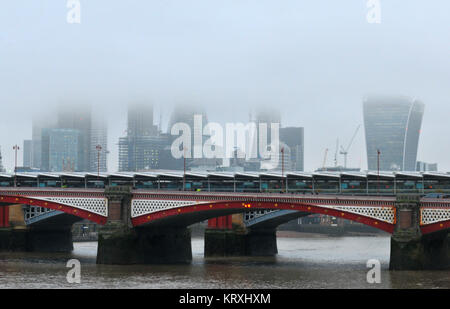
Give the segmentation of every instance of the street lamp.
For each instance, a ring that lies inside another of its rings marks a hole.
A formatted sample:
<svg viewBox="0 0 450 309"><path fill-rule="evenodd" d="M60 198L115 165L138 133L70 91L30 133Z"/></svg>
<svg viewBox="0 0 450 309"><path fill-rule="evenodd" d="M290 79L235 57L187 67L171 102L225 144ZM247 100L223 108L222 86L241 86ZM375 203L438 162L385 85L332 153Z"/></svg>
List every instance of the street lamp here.
<svg viewBox="0 0 450 309"><path fill-rule="evenodd" d="M184 144L183 145L183 158L184 162L183 175L183 191L185 191L186 177L186 156L187 146L186 148Z"/></svg>
<svg viewBox="0 0 450 309"><path fill-rule="evenodd" d="M17 171L17 153L19 149L20 151L20 148L17 144L13 146L13 150L15 151L15 160L14 177L14 187L18 186L17 185L17 179L16 175Z"/></svg>
<svg viewBox="0 0 450 309"><path fill-rule="evenodd" d="M281 152L282 160L281 172L282 182L282 192L284 192L284 147L282 147L280 151Z"/></svg>
<svg viewBox="0 0 450 309"><path fill-rule="evenodd" d="M380 157L381 153L379 149L377 149L377 173L378 171L377 178L377 195L379 195L380 179Z"/></svg>

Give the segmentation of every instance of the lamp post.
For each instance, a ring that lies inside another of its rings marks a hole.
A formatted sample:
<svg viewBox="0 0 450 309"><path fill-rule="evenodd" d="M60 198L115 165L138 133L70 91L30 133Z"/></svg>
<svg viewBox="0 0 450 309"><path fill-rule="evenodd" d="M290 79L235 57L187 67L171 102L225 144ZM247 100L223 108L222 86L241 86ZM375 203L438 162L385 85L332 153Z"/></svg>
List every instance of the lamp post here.
<svg viewBox="0 0 450 309"><path fill-rule="evenodd" d="M17 185L17 175L16 177L17 171L17 154L19 149L20 151L20 148L17 144L13 146L13 150L15 151L15 160L14 177L14 187L18 186Z"/></svg>
<svg viewBox="0 0 450 309"><path fill-rule="evenodd" d="M186 148L184 144L183 145L183 162L184 160L183 165L183 191L185 191L186 179L186 156L187 146Z"/></svg>
<svg viewBox="0 0 450 309"><path fill-rule="evenodd" d="M280 151L281 152L282 160L281 172L282 184L282 192L284 192L284 147L282 147Z"/></svg>
<svg viewBox="0 0 450 309"><path fill-rule="evenodd" d="M97 153L97 162L98 160L97 164L98 163L97 167L98 173L98 180L100 177L100 153L102 149L102 146L101 145L97 145L96 147Z"/></svg>
<svg viewBox="0 0 450 309"><path fill-rule="evenodd" d="M379 195L380 179L380 157L381 153L379 149L377 149L377 195Z"/></svg>

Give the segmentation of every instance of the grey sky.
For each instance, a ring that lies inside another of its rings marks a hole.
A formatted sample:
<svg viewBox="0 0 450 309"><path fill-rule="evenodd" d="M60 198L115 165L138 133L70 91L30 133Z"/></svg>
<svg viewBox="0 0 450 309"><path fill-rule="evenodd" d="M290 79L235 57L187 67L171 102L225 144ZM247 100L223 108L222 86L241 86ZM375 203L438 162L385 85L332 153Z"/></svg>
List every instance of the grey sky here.
<svg viewBox="0 0 450 309"><path fill-rule="evenodd" d="M155 1L81 0L81 24L67 24L66 0L7 0L0 2L0 99L2 119L0 123L0 142L5 166L10 170L14 164L13 145L31 137L31 115L33 110L46 110L52 104L64 99L89 101L109 115L110 171L117 170L117 141L126 128L126 103L136 99L147 99L155 104L155 122L159 120L159 110L164 112L163 123L167 123L174 102L193 101L205 104L210 121L248 121L248 105L271 104L280 108L283 125L305 126L305 170L313 170L321 165L325 148L330 148L327 163L331 166L337 137L346 146L358 124L362 124L362 97L367 94L405 95L422 100L426 104L418 159L429 162L439 162L441 170L450 171L450 145L448 141L450 106L450 3L446 0L425 1L419 0L381 0L381 24L369 24L366 20L366 0L283 0L201 0ZM349 154L349 165L366 168L365 140L361 129Z"/></svg>

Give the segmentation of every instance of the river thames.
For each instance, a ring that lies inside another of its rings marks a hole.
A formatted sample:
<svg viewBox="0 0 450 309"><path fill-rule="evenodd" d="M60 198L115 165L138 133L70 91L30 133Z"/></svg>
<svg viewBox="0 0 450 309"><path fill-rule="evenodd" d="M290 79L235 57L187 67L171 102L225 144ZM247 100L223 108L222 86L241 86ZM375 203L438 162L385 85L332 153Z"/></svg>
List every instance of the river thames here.
<svg viewBox="0 0 450 309"><path fill-rule="evenodd" d="M180 289L215 288L247 289L272 288L278 289L341 288L450 288L450 271L404 271L392 272L388 271L389 264L390 242L389 237L328 237L306 236L299 238L278 237L278 256L271 258L225 258L203 259L203 238L192 238L193 262L188 265L142 265L120 266L96 265L97 242L74 243L74 252L68 254L0 253L0 288L157 288ZM66 266L68 259L78 259L81 263L81 284L68 283L66 277L69 270ZM369 259L378 259L381 263L381 283L368 284L366 277L369 269L366 265Z"/></svg>

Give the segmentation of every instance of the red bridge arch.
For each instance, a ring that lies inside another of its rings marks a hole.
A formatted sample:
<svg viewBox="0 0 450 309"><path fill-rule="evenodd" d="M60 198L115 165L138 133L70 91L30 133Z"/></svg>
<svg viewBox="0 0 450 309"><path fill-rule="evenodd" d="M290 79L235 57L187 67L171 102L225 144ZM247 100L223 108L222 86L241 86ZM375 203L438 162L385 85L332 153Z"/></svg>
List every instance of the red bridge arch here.
<svg viewBox="0 0 450 309"><path fill-rule="evenodd" d="M303 212L307 212L313 214L322 214L341 218L364 224L384 231L392 234L394 230L396 219L394 214L394 220L393 224L374 218L369 217L359 214L352 213L344 210L340 210L314 205L310 205L302 203L288 203L282 202L278 203L268 202L253 202L221 201L219 202L203 203L195 205L177 207L159 211L133 218L132 221L133 226L139 226L161 220L195 213L196 212L211 212L211 218L217 217L218 212L223 211L224 215L232 213L239 213L254 210L295 210Z"/></svg>
<svg viewBox="0 0 450 309"><path fill-rule="evenodd" d="M0 207L5 207L11 205L20 204L41 207L61 211L66 213L72 215L103 225L107 223L107 218L103 216L75 207L63 204L56 202L41 200L38 198L34 198L18 196L4 195L0 195ZM2 203L8 205L1 205Z"/></svg>

